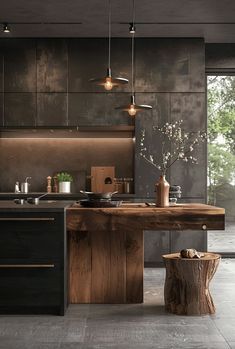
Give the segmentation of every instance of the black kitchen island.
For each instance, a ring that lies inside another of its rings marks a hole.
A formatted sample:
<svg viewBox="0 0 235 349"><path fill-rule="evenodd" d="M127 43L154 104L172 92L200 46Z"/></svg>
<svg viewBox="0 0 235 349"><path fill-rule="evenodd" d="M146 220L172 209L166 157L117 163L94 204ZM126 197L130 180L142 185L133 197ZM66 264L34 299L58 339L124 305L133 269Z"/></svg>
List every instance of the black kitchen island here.
<svg viewBox="0 0 235 349"><path fill-rule="evenodd" d="M66 221L65 217L66 209L71 204L67 201L40 201L38 206L26 203L22 205L15 204L13 201L0 201L0 313L8 314L31 313L38 314L47 313L64 315L67 305L67 250Z"/></svg>

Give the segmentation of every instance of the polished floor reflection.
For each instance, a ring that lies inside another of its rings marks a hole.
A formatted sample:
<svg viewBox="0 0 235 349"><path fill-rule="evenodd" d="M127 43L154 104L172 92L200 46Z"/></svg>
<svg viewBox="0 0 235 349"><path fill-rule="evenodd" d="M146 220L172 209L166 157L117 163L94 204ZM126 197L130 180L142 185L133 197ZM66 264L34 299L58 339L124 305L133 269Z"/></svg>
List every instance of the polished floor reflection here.
<svg viewBox="0 0 235 349"><path fill-rule="evenodd" d="M145 269L145 304L134 305L71 305L65 317L53 316L0 316L0 349L102 349L157 349L180 349L184 348L191 349L197 348L202 349L235 349L235 305L234 300L235 290L235 260L223 260L211 284L211 290L217 309L216 315L210 316L179 316L166 313L164 309L163 291L164 281L164 269Z"/></svg>

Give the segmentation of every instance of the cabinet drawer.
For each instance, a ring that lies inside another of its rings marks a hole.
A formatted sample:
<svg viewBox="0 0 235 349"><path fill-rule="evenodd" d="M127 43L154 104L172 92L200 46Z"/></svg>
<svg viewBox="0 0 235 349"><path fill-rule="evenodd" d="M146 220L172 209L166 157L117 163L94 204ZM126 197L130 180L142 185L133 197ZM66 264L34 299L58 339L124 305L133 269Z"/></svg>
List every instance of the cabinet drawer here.
<svg viewBox="0 0 235 349"><path fill-rule="evenodd" d="M9 307L41 307L51 307L60 305L63 294L62 295L63 288L61 288L63 271L63 267L58 263L53 263L50 261L37 261L31 262L23 261L11 263L0 261L0 278L1 282L0 293L0 307L8 308Z"/></svg>
<svg viewBox="0 0 235 349"><path fill-rule="evenodd" d="M40 216L4 215L0 215L0 258L14 259L21 258L43 258L58 257L63 253L64 237L64 222L63 215L59 215L41 214Z"/></svg>

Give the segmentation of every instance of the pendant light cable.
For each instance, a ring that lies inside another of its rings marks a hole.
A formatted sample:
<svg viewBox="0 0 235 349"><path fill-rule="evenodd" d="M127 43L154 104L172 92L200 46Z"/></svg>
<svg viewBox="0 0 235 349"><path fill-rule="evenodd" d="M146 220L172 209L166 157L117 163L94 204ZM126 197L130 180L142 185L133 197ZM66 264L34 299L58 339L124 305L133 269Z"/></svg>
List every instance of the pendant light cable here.
<svg viewBox="0 0 235 349"><path fill-rule="evenodd" d="M132 68L132 73L131 77L132 83L131 87L132 95L134 95L134 75L135 77L134 70L134 34L132 34L132 62L131 60Z"/></svg>
<svg viewBox="0 0 235 349"><path fill-rule="evenodd" d="M90 80L89 81L98 85L102 86L108 91L110 90L114 87L129 83L128 82L128 79L119 77L112 77L111 66L111 21L112 5L111 0L107 0L108 10L108 59L107 72L105 77L88 79Z"/></svg>
<svg viewBox="0 0 235 349"><path fill-rule="evenodd" d="M127 105L120 106L115 108L120 110L127 111L129 115L135 117L136 113L140 111L152 109L152 106L143 104L136 104L135 99L135 61L134 57L135 49L135 0L132 0L132 19L131 28L134 30L129 31L132 36L131 39L131 103Z"/></svg>
<svg viewBox="0 0 235 349"><path fill-rule="evenodd" d="M108 33L109 37L108 42L108 68L110 72L111 66L111 0L109 0L109 14Z"/></svg>
<svg viewBox="0 0 235 349"><path fill-rule="evenodd" d="M131 60L132 68L132 77L131 75L132 83L131 87L132 93L133 96L134 94L134 75L135 77L134 70L134 42L135 32L133 32L132 35L132 62ZM133 4L132 8L133 12L132 23L135 28L135 0L133 0Z"/></svg>

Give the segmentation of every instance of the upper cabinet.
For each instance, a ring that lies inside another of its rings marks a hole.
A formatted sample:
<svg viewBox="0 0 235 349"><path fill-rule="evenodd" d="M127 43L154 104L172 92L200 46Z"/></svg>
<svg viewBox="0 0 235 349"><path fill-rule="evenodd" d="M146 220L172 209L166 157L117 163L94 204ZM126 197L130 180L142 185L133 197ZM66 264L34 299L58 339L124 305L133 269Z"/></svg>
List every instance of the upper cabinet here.
<svg viewBox="0 0 235 349"><path fill-rule="evenodd" d="M205 58L204 39L172 39L168 38L164 39L152 38L146 38L142 39L136 40L136 92L143 92L205 92Z"/></svg>
<svg viewBox="0 0 235 349"><path fill-rule="evenodd" d="M37 92L41 93L46 92L67 92L68 68L68 55L67 44L66 40L62 39L38 39L37 42L37 47L36 51L37 59Z"/></svg>
<svg viewBox="0 0 235 349"><path fill-rule="evenodd" d="M8 39L5 43L3 53L4 65L4 76L3 85L5 93L31 93L36 92L36 48L35 41L30 39Z"/></svg>
<svg viewBox="0 0 235 349"><path fill-rule="evenodd" d="M104 88L88 81L92 78L101 78L106 76L108 65L108 39L102 39L98 38L96 39L70 39L68 43L69 68L68 69L68 90L70 93L79 92L105 92ZM131 41L128 39L112 39L111 44L111 61L112 77L120 77L130 79L131 75ZM130 92L131 87L130 83L125 85L119 86L112 89L112 92Z"/></svg>
<svg viewBox="0 0 235 349"><path fill-rule="evenodd" d="M102 87L88 81L92 78L101 78L106 76L108 61L108 39L99 38L95 39L80 38L72 39L58 39L0 39L0 124L4 127L38 127L101 126L131 125L135 122L127 113L120 110L115 110L116 106L130 104L131 82L131 38L112 38L111 45L111 65L113 77L121 77L129 79L129 84L114 88L107 93ZM172 108L172 116L177 119L182 110L187 114L191 105L203 104L201 96L188 96L187 93L205 93L204 76L205 68L204 43L202 39L179 39L137 38L135 46L135 89L138 96L138 101L149 99L154 110L145 117L150 117L158 112L154 97L156 93L172 93L172 101L168 108ZM183 100L176 94L185 93Z"/></svg>

